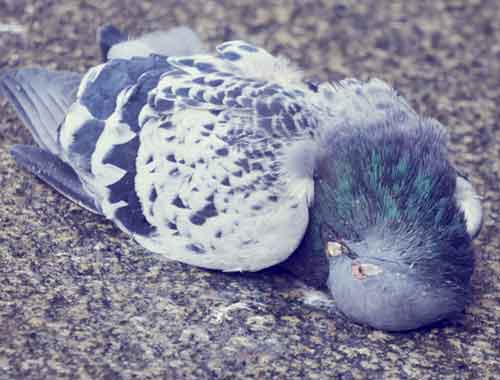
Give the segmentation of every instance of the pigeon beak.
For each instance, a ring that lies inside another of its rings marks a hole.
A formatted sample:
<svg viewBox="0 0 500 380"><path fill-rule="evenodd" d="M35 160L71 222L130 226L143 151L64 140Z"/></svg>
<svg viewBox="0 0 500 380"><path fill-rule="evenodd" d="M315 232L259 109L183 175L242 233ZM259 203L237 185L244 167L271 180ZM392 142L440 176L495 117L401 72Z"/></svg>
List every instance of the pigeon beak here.
<svg viewBox="0 0 500 380"><path fill-rule="evenodd" d="M353 277L359 280L363 280L369 277L378 275L384 271L378 266L373 264L367 263L352 262L351 269Z"/></svg>

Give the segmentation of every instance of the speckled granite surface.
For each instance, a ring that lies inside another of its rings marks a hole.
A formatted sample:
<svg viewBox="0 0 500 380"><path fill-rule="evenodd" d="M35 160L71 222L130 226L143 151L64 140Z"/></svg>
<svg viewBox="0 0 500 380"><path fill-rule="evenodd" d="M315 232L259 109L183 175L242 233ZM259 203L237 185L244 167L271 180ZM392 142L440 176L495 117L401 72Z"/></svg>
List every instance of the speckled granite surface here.
<svg viewBox="0 0 500 380"><path fill-rule="evenodd" d="M294 2L234 1L148 1L88 0L84 1L0 0L0 23L17 23L28 28L25 36L0 32L0 68L34 65L82 71L98 61L98 49L94 41L96 28L109 20L134 33L188 23L210 44L233 38L244 38L299 62L309 74L325 79L378 76L395 85L419 111L437 118L451 129L453 160L468 174L485 198L486 223L476 244L477 268L473 283L474 299L461 322L405 334L388 334L358 326L301 302L306 288L300 281L278 269L256 274L229 275L192 268L178 263L163 261L142 249L105 220L76 207L26 172L18 170L7 152L12 143L31 142L29 134L2 99L0 109L0 379L90 378L95 379L165 378L178 379L492 379L500 377L499 348L500 233L497 225L500 221L500 57L500 5L496 0L408 1L403 5L390 1L300 1Z"/></svg>

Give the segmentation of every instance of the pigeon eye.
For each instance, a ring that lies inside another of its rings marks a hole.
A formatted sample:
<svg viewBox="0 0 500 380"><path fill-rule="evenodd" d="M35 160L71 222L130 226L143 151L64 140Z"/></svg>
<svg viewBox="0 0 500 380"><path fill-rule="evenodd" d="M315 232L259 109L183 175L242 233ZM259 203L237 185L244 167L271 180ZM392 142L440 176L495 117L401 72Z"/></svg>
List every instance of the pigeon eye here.
<svg viewBox="0 0 500 380"><path fill-rule="evenodd" d="M350 251L348 247L344 244L340 242L334 241L328 241L326 244L325 248L325 252L328 257L334 257L338 256L345 255L349 256Z"/></svg>

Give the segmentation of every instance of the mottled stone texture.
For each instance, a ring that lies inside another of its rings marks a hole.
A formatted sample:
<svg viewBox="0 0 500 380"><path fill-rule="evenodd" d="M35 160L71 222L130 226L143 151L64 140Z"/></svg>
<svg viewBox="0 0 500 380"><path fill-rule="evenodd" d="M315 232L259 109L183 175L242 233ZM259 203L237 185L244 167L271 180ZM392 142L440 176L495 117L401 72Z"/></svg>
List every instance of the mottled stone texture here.
<svg viewBox="0 0 500 380"><path fill-rule="evenodd" d="M32 138L2 99L0 109L0 379L82 378L103 379L157 378L186 379L492 379L499 374L499 342L500 236L497 224L500 220L500 126L500 4L497 0L369 1L206 1L88 0L84 1L0 0L0 23L16 23L26 27L26 35L0 33L0 69L33 65L81 72L98 62L99 50L94 41L96 27L110 21L134 34L181 24L191 25L208 44L236 38L246 39L296 61L311 75L333 80L348 76L367 78L375 75L395 85L421 113L436 117L450 128L452 160L472 179L484 197L486 221L477 243L477 268L473 283L473 300L461 322L404 334L389 334L354 325L326 311L314 309L301 301L307 288L300 281L278 269L255 274L222 274L162 260L141 248L104 219L76 207L23 170L17 169L7 150L14 143L29 143Z"/></svg>

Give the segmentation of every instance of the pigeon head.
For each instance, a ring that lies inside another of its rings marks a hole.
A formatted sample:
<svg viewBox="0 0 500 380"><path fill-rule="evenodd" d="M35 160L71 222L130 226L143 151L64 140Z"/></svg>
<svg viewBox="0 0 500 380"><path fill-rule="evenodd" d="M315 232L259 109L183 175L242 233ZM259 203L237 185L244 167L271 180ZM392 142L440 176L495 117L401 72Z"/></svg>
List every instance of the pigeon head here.
<svg viewBox="0 0 500 380"><path fill-rule="evenodd" d="M328 286L340 310L355 321L385 330L400 331L414 329L441 320L463 310L467 297L473 266L473 256L466 218L457 193L458 174L447 158L446 136L442 127L434 120L399 115L383 123L358 128L350 126L331 140L317 165L314 214L315 230L328 258L329 266Z"/></svg>

